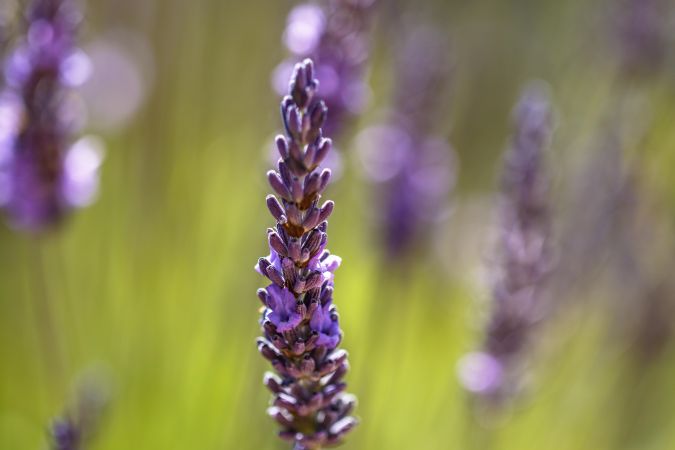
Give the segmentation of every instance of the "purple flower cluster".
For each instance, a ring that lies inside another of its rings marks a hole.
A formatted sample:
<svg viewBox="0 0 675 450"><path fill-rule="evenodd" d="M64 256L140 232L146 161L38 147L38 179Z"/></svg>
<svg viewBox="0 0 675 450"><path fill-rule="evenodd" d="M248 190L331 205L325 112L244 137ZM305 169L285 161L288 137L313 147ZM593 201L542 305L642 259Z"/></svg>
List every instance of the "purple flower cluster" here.
<svg viewBox="0 0 675 450"><path fill-rule="evenodd" d="M75 46L76 29L82 17L72 0L35 0L27 10L28 29L25 38L9 56L5 66L6 89L0 96L0 204L7 212L14 227L35 232L58 223L69 209L86 205L92 201L98 185L98 171L101 161L101 151L92 139L84 139L72 144L71 137L83 120L79 106L70 89L85 82L91 67L86 55Z"/></svg>
<svg viewBox="0 0 675 450"><path fill-rule="evenodd" d="M52 422L50 429L51 450L83 450L92 440L98 428L109 399L106 387L99 379L82 379L79 383L74 404L70 406L65 414Z"/></svg>
<svg viewBox="0 0 675 450"><path fill-rule="evenodd" d="M545 173L543 153L550 139L552 128L552 113L548 98L540 86L533 86L525 92L515 110L515 133L510 150L506 153L503 177L503 192L500 211L500 247L498 256L499 269L493 289L493 308L488 325L483 350L466 356L460 364L460 377L466 388L488 399L499 402L507 399L519 389L518 369L533 327L540 318L544 305L544 281L551 268L550 223L548 203L548 181Z"/></svg>
<svg viewBox="0 0 675 450"><path fill-rule="evenodd" d="M327 116L327 106L316 96L318 85L311 59L295 66L287 96L281 102L281 112L286 135L277 137L276 142L280 157L277 170L268 171L268 181L278 196L268 195L267 205L276 222L276 227L268 229L269 257L259 259L256 269L273 283L257 292L265 308L261 320L264 336L258 340L258 350L270 362L278 375L267 374L264 382L274 395L269 414L282 426L281 437L295 443L295 450L309 450L337 444L357 422L349 415L355 404L355 397L343 393L346 385L342 380L348 369L346 352L337 348L342 337L336 308L332 301L334 272L342 260L327 251L327 220L333 210L333 201L318 204L332 174L329 169L319 169L331 149L332 141L323 137L322 129Z"/></svg>
<svg viewBox="0 0 675 450"><path fill-rule="evenodd" d="M667 29L665 17L666 6L661 0L625 0L620 3L621 7L619 14L617 31L621 57L621 70L628 75L653 73L658 70L665 58L667 45Z"/></svg>
<svg viewBox="0 0 675 450"><path fill-rule="evenodd" d="M280 95L285 94L285 84L292 69L294 60L309 58L315 61L317 77L322 80L322 90L321 97L331 112L331 117L326 123L325 130L330 136L339 134L350 118L360 113L365 106L368 96L368 89L364 79L364 72L369 53L369 33L376 0L329 0L325 9L314 3L305 3L294 8L289 14L283 39L292 56L277 67L274 78L274 85Z"/></svg>
<svg viewBox="0 0 675 450"><path fill-rule="evenodd" d="M360 136L363 164L368 175L378 186L379 202L382 206L378 228L382 238L387 257L398 259L408 254L425 235L428 228L444 216L447 210L445 204L455 181L455 160L453 151L445 139L434 135L433 128L438 124L445 91L451 76L451 65L445 40L440 33L427 27L419 27L407 34L398 57L393 106L388 123L365 130Z"/></svg>
<svg viewBox="0 0 675 450"><path fill-rule="evenodd" d="M69 417L64 419L58 419L54 421L51 428L52 442L52 450L81 450L81 441L82 443L81 433L78 426Z"/></svg>

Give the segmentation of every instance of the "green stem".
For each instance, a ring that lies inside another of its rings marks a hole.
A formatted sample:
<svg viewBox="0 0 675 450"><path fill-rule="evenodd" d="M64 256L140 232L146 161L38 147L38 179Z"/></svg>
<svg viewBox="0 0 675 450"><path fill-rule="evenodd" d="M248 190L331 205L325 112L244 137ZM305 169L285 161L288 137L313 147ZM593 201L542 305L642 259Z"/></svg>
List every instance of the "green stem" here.
<svg viewBox="0 0 675 450"><path fill-rule="evenodd" d="M65 377L65 369L64 365L61 341L56 326L53 309L53 298L51 298L47 280L47 272L45 266L43 246L43 241L39 238L31 242L31 251L33 283L36 289L37 327L41 342L42 351L44 352L49 378L58 383L64 382Z"/></svg>

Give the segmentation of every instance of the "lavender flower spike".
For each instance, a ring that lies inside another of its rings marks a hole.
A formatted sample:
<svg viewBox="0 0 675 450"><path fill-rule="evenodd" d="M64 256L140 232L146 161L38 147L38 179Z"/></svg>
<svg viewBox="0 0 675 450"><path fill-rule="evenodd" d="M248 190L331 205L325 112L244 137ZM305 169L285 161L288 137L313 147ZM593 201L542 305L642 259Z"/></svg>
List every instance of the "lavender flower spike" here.
<svg viewBox="0 0 675 450"><path fill-rule="evenodd" d="M444 116L441 112L452 75L452 66L448 53L448 46L442 34L426 25L417 26L405 35L398 57L394 91L393 109L386 124L372 127L360 134L363 164L367 174L377 184L378 202L381 206L377 230L388 260L411 260L415 249L428 242L435 226L448 211L446 204L456 178L456 160L454 151L445 139L434 133L434 129Z"/></svg>
<svg viewBox="0 0 675 450"><path fill-rule="evenodd" d="M7 59L5 67L6 90L0 95L0 206L6 210L14 227L34 231L39 231L59 222L69 209L86 205L93 199L98 183L98 168L101 162L101 153L94 140L84 139L72 145L71 138L81 119L69 89L84 82L91 68L87 57L75 45L76 28L82 17L72 0L33 0L27 11L27 31L24 39Z"/></svg>
<svg viewBox="0 0 675 450"><path fill-rule="evenodd" d="M668 38L667 33L667 2L660 0L623 0L618 3L618 17L616 30L619 50L620 50L620 69L624 75L652 75L658 72L665 60L667 53Z"/></svg>
<svg viewBox="0 0 675 450"><path fill-rule="evenodd" d="M482 352L467 355L460 363L460 377L466 388L484 398L498 402L509 399L519 388L519 368L530 337L532 328L539 320L544 307L545 279L551 268L550 221L547 197L548 183L544 168L543 153L550 138L552 127L552 112L547 98L540 86L533 86L525 92L515 110L515 134L510 148L505 157L500 215L500 246L498 256L498 270L493 287L493 307Z"/></svg>
<svg viewBox="0 0 675 450"><path fill-rule="evenodd" d="M336 308L332 301L334 272L340 264L340 258L330 254L325 248L327 241L327 220L333 209L333 203L328 201L320 205L321 196L330 178L330 170L318 168L331 148L331 141L323 137L322 130L327 114L325 103L317 99L318 82L314 77L314 66L310 59L295 66L287 96L281 101L281 113L286 135L277 137L276 141L280 156L277 170L268 172L268 180L276 195L267 196L267 205L277 223L274 228L268 229L269 257L260 259L256 269L273 283L257 292L265 307L261 321L264 336L258 339L258 350L272 365L277 374L267 373L264 382L273 394L272 405L267 412L282 426L281 437L295 444L295 450L313 450L339 443L345 434L356 425L356 420L349 415L355 405L355 397L343 393L346 387L343 378L348 369L346 352L337 348L342 336Z"/></svg>

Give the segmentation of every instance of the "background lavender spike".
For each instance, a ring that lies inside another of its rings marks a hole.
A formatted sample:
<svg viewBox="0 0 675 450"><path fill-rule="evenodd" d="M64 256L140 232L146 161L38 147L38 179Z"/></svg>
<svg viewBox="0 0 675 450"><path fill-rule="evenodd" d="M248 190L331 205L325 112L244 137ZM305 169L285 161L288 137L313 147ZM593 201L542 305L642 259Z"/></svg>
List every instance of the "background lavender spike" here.
<svg viewBox="0 0 675 450"><path fill-rule="evenodd" d="M613 331L610 338L613 345L630 345L638 370L645 370L657 360L671 342L675 326L673 285L669 272L673 259L673 233L671 220L657 213L656 199L644 181L639 159L623 168L625 145L617 135L616 130L612 130L602 151L604 174L598 167L593 173L593 190L605 193L598 198L598 193L593 194L588 186L584 191L586 200L596 200L587 204L597 216L587 224L579 223L577 233L584 237L576 246L587 245L584 250L568 256L567 265L578 266L577 273L585 275L586 279L568 277L561 282L579 285L595 282L604 275L608 277L612 300L606 306L608 315L612 320ZM589 224L597 232L593 235L588 236ZM572 245L569 237L565 245Z"/></svg>
<svg viewBox="0 0 675 450"><path fill-rule="evenodd" d="M552 127L552 114L548 99L542 86L533 86L526 90L515 110L515 132L511 146L505 157L503 177L502 196L500 203L500 246L498 254L498 269L493 287L493 304L482 351L468 355L460 362L460 376L466 388L483 398L498 403L507 400L518 390L520 382L519 364L527 347L532 328L539 319L545 304L545 279L551 268L550 223L548 200L548 182L544 167L543 152L549 141Z"/></svg>
<svg viewBox="0 0 675 450"><path fill-rule="evenodd" d="M26 13L27 29L24 38L7 58L5 69L6 90L0 95L0 115L2 122L0 129L0 205L4 207L14 227L34 231L38 231L60 222L69 209L86 205L93 199L98 183L98 170L101 160L101 150L94 140L85 139L72 144L71 137L80 125L81 115L72 97L71 88L84 82L90 70L90 63L84 54L75 45L76 29L82 17L72 0L34 0L29 6Z"/></svg>
<svg viewBox="0 0 675 450"><path fill-rule="evenodd" d="M98 429L102 416L109 400L109 386L100 379L89 377L79 381L74 404L63 415L52 422L50 429L50 436L51 450L85 450Z"/></svg>
<svg viewBox="0 0 675 450"><path fill-rule="evenodd" d="M420 24L404 22L402 29L408 31L401 36L400 49L395 56L395 88L393 92L394 112L403 127L408 128L411 134L426 135L433 133L445 117L440 117L447 106L450 87L454 70L454 63L451 57L451 47L447 36L439 29L434 28L424 21Z"/></svg>
<svg viewBox="0 0 675 450"><path fill-rule="evenodd" d="M70 418L66 418L62 419L56 419L51 426L52 450L81 450L81 437L77 425L72 422Z"/></svg>
<svg viewBox="0 0 675 450"><path fill-rule="evenodd" d="M617 124L607 125L588 153L587 161L571 183L574 188L565 216L565 221L561 224L558 239L565 251L560 253L559 268L552 282L557 296L573 299L577 297L600 277L609 262L623 261L633 266L634 259L621 257L632 252L631 243L626 236L626 228L630 218L635 214L638 199L634 176L626 167L627 163Z"/></svg>
<svg viewBox="0 0 675 450"><path fill-rule="evenodd" d="M393 104L388 122L384 125L372 127L361 134L360 145L366 169L372 180L378 184L379 203L381 208L377 230L388 258L398 259L404 257L431 233L430 227L447 214L447 199L455 183L456 160L454 152L444 138L434 135L434 130L445 118L442 113L452 76L452 67L446 38L438 31L425 24L410 28L410 32L404 34L400 51L396 56L396 73Z"/></svg>
<svg viewBox="0 0 675 450"><path fill-rule="evenodd" d="M643 180L639 170L632 166L626 181L629 185L625 190L630 190L633 198L628 207L621 208L612 216L617 223L614 239L610 244L616 254L610 262L614 281L611 285L614 290L613 300L609 306L609 314L615 315L614 325L619 325L611 338L616 343L627 337L636 368L640 372L654 366L672 343L675 332L675 285L668 269L673 265L673 249L674 235L672 220L659 214L655 199Z"/></svg>
<svg viewBox="0 0 675 450"><path fill-rule="evenodd" d="M357 422L350 414L355 404L354 397L343 393L346 386L342 379L347 370L346 352L337 348L342 338L337 311L332 302L334 272L340 264L340 258L331 254L325 249L327 238L327 218L332 210L332 202L320 206L321 195L326 183L317 183L318 167L325 152L315 150L331 146L330 140L323 137L322 128L326 119L326 105L317 96L318 81L314 77L315 69L310 59L295 66L287 95L281 102L281 112L286 134L277 138L280 155L277 172L267 174L274 191L286 194L279 199L268 197L268 206L277 223L274 230L269 231L270 256L259 261L256 269L273 282L258 294L265 306L261 321L264 336L258 339L258 349L263 356L271 362L277 374L266 374L265 383L274 396L268 413L282 426L281 437L294 443L296 450L311 450L337 444ZM327 182L331 172L325 170L322 177ZM284 188L278 186L280 180Z"/></svg>
<svg viewBox="0 0 675 450"><path fill-rule="evenodd" d="M663 0L623 0L618 2L616 31L621 71L624 75L652 74L658 71L664 62L667 51L667 8Z"/></svg>
<svg viewBox="0 0 675 450"><path fill-rule="evenodd" d="M369 90L364 80L364 74L370 51L370 32L376 0L329 0L324 8L313 2L305 3L295 7L289 14L283 39L292 56L277 67L274 77L274 85L281 96L285 93L285 84L294 61L304 58L311 58L316 63L316 75L322 81L321 98L326 104L331 113L323 130L329 135L336 136L340 135L348 123L363 110L369 95Z"/></svg>

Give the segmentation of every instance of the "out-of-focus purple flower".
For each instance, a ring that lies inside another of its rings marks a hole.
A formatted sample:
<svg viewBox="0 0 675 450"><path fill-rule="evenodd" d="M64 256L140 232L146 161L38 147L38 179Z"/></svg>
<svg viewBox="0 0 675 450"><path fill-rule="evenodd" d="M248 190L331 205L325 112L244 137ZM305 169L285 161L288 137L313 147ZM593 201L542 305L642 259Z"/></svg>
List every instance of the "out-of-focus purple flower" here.
<svg viewBox="0 0 675 450"><path fill-rule="evenodd" d="M597 288L599 281L605 281L609 294L605 305L613 333L611 343L628 347L636 368L642 371L659 359L675 338L675 286L669 273L673 263L673 233L671 221L662 215L655 197L644 182L640 158L629 161L624 153L630 142L640 142L645 130L635 133L623 119L617 122L612 121L601 136L601 144L588 161L576 184L579 190L574 195L574 204L566 216L570 221L563 230L563 253L556 276L558 295L574 298L584 289ZM634 132L627 134L626 129Z"/></svg>
<svg viewBox="0 0 675 450"><path fill-rule="evenodd" d="M98 170L102 155L100 146L92 147L92 140L80 141L71 147L71 136L82 121L70 89L83 83L92 69L88 59L75 45L76 28L82 17L72 0L34 0L27 10L27 31L24 39L8 58L5 67L6 90L0 97L0 206L4 207L14 227L36 232L60 222L68 210L88 204L95 195L98 182Z"/></svg>
<svg viewBox="0 0 675 450"><path fill-rule="evenodd" d="M660 0L623 0L619 5L617 30L621 69L623 73L630 75L654 73L660 68L666 56L667 40L666 5Z"/></svg>
<svg viewBox="0 0 675 450"><path fill-rule="evenodd" d="M410 23L403 28L409 30L404 34L405 38L400 46L400 50L396 55L395 65L396 71L395 88L393 92L394 112L399 115L404 127L410 130L413 135L429 135L445 117L440 117L443 107L447 105L447 99L453 73L453 64L450 45L447 38L441 30L432 27L425 23L421 24Z"/></svg>
<svg viewBox="0 0 675 450"><path fill-rule="evenodd" d="M79 428L71 419L66 418L64 419L56 419L53 423L51 428L52 442L52 450L82 450L81 441L81 436Z"/></svg>
<svg viewBox="0 0 675 450"><path fill-rule="evenodd" d="M502 382L503 372L503 368L501 362L493 356L487 353L481 352L475 352L466 355L461 359L458 365L459 369L459 378L465 388L471 392L478 393L490 392L498 389Z"/></svg>
<svg viewBox="0 0 675 450"><path fill-rule="evenodd" d="M92 136L87 136L82 138L73 144L66 154L64 160L64 178L62 184L62 193L64 198L68 204L74 207L83 207L92 203L95 198L98 191L98 182L99 184L98 172L103 159L103 143L98 139Z"/></svg>
<svg viewBox="0 0 675 450"><path fill-rule="evenodd" d="M68 409L64 415L52 421L50 428L50 450L85 450L88 446L97 431L105 408L109 400L108 386L103 385L98 378L94 379L83 379L78 383L75 401Z"/></svg>
<svg viewBox="0 0 675 450"><path fill-rule="evenodd" d="M262 325L264 336L258 340L258 350L270 362L277 374L266 374L265 383L273 394L272 407L267 411L282 426L281 437L294 443L295 450L312 450L338 444L346 433L357 424L350 414L355 404L354 397L343 393L347 385L342 380L348 369L346 352L337 348L342 336L336 309L332 300L334 273L342 261L327 251L327 220L333 210L333 202L318 203L331 177L331 170L319 168L331 150L331 140L323 137L322 128L328 115L325 103L317 97L318 84L311 59L295 66L288 93L281 102L281 112L286 136L277 136L276 143L280 157L275 170L268 171L267 178L275 194L267 197L267 206L276 221L276 227L268 229L269 258L260 258L255 268L273 283L257 292L264 306Z"/></svg>
<svg viewBox="0 0 675 450"><path fill-rule="evenodd" d="M427 27L419 27L407 35L398 58L394 94L393 111L387 124L372 127L359 135L359 147L366 172L378 186L379 202L382 206L377 229L382 238L387 257L397 259L406 256L424 236L429 234L428 229L445 216L447 198L455 183L455 160L453 151L445 140L434 135L433 130L440 122L440 109L443 104L445 89L450 82L451 66L445 39L436 31Z"/></svg>
<svg viewBox="0 0 675 450"><path fill-rule="evenodd" d="M611 277L612 301L607 305L609 314L613 316L613 324L620 336L612 342L629 343L634 364L639 371L645 370L660 360L672 344L675 336L675 284L669 270L673 266L674 235L670 218L663 216L653 196L643 181L638 167L633 164L628 172L615 175L623 179L622 203L610 215L610 220L616 223L607 243L611 250L606 261Z"/></svg>
<svg viewBox="0 0 675 450"><path fill-rule="evenodd" d="M460 378L466 388L484 398L498 403L506 400L519 389L520 363L528 343L532 328L540 318L544 307L545 279L551 268L550 222L548 200L548 181L544 165L544 151L549 142L552 129L552 113L548 98L542 86L536 85L526 90L514 111L515 131L510 148L505 156L502 192L500 204L500 227L498 259L498 269L493 287L493 305L482 350L463 359L459 367Z"/></svg>
<svg viewBox="0 0 675 450"><path fill-rule="evenodd" d="M558 239L564 251L560 253L559 264L556 275L552 280L556 297L575 298L583 298L579 294L598 278L608 263L622 259L617 257L617 253L624 253L629 242L623 235L627 218L633 215L637 202L633 175L627 172L622 143L618 133L618 126L611 125L587 153L582 165L572 179L569 203L560 228Z"/></svg>
<svg viewBox="0 0 675 450"><path fill-rule="evenodd" d="M287 26L283 35L283 41L289 51L297 55L304 54L308 54L314 51L319 45L326 28L326 17L321 7L316 4L310 3L306 3L295 7L289 14L287 20Z"/></svg>
<svg viewBox="0 0 675 450"><path fill-rule="evenodd" d="M349 119L361 112L368 100L369 90L364 80L364 72L369 53L369 36L376 0L329 0L324 9L315 3L306 3L295 7L289 14L283 40L292 56L277 67L273 75L273 84L280 96L286 93L286 83L293 68L293 61L304 58L314 59L316 75L321 81L321 98L331 112L325 127L326 133L333 136L340 134Z"/></svg>
<svg viewBox="0 0 675 450"><path fill-rule="evenodd" d="M91 76L82 86L80 91L87 110L89 127L97 131L115 132L129 124L144 103L152 87L154 72L153 56L146 38L141 34L125 29L116 29L107 32L101 37L86 45L85 49L92 62Z"/></svg>
<svg viewBox="0 0 675 450"><path fill-rule="evenodd" d="M627 326L628 336L634 340L634 350L633 354L640 367L644 368L658 360L672 343L675 336L675 300L675 288L669 274L665 269L661 275L662 279L658 280L651 285L645 285L644 280L639 291L639 295L631 298L633 304L628 308L622 308L624 312L632 315L624 318L624 322L629 322Z"/></svg>

